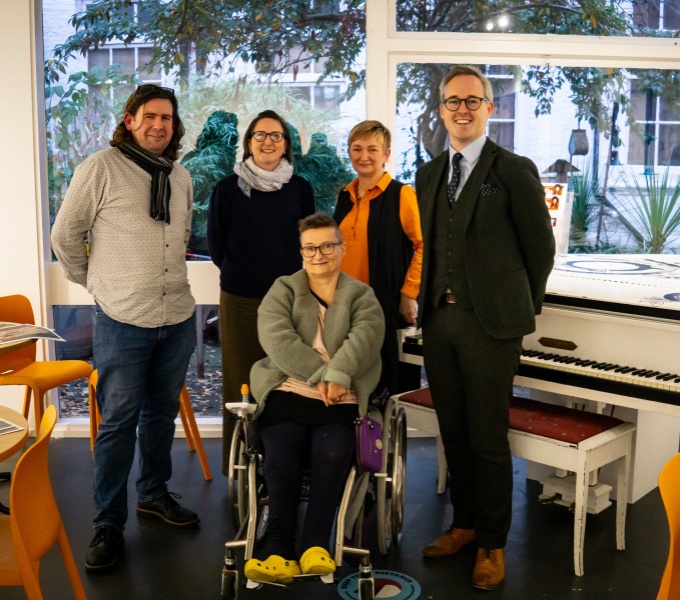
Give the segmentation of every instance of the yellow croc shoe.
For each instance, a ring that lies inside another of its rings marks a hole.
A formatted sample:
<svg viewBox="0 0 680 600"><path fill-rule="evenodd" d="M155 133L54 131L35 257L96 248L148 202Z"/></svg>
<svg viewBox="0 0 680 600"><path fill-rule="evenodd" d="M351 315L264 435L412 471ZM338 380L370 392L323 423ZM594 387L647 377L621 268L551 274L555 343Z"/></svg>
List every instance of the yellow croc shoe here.
<svg viewBox="0 0 680 600"><path fill-rule="evenodd" d="M307 574L326 575L334 573L336 569L336 565L334 561L327 550L321 547L311 547L305 551L300 559L300 567L303 574Z"/></svg>
<svg viewBox="0 0 680 600"><path fill-rule="evenodd" d="M246 578L257 581L270 582L285 584L292 583L294 576L301 574L300 566L297 561L287 560L277 555L272 555L265 560L251 559L247 561L244 567L244 573Z"/></svg>

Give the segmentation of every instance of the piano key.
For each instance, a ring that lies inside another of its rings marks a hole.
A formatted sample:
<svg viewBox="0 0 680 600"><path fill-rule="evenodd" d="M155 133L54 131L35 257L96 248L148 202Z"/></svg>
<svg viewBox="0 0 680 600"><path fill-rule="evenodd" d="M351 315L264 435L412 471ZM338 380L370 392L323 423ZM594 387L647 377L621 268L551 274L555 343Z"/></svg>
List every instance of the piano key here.
<svg viewBox="0 0 680 600"><path fill-rule="evenodd" d="M624 366L609 362L569 357L565 359L565 355L541 352L532 357L526 351L520 358L521 365L537 366L542 369L610 381L613 386L621 385L638 386L680 393L680 378L679 374L662 373L660 370L629 366Z"/></svg>

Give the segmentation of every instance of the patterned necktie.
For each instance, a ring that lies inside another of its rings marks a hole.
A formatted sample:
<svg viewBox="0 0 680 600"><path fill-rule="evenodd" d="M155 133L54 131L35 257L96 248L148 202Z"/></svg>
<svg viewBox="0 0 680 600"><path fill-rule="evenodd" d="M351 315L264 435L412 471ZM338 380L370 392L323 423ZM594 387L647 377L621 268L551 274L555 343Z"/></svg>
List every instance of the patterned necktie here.
<svg viewBox="0 0 680 600"><path fill-rule="evenodd" d="M460 153L456 153L453 157L451 163L451 177L447 189L447 196L450 207L452 207L455 201L455 195L459 184L461 171L460 170L460 161L464 156Z"/></svg>

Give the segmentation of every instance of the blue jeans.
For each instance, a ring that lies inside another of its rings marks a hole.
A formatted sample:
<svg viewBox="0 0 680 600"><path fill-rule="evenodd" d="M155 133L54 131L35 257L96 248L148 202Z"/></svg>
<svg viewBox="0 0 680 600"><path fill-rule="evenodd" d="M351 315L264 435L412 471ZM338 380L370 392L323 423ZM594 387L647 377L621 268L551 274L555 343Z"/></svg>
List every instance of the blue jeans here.
<svg viewBox="0 0 680 600"><path fill-rule="evenodd" d="M136 487L140 503L155 499L167 493L167 482L172 475L171 450L179 407L179 396L184 383L189 360L195 345L195 316L175 325L152 328L143 328L112 320L97 306L94 339L94 362L98 372L97 401L102 420L96 440L94 454L94 500L98 513L94 520L95 526L110 525L122 531L127 520L127 481L133 463L138 429L140 474Z"/></svg>

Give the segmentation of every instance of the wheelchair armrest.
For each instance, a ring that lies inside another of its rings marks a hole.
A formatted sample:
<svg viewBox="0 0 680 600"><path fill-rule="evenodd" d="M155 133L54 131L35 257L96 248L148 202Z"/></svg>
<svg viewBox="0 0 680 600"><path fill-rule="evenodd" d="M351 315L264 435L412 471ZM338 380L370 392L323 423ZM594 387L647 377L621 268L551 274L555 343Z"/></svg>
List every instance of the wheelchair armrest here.
<svg viewBox="0 0 680 600"><path fill-rule="evenodd" d="M257 409L257 404L246 402L235 402L231 403L225 403L225 408L237 416L242 418L248 415L252 415Z"/></svg>

